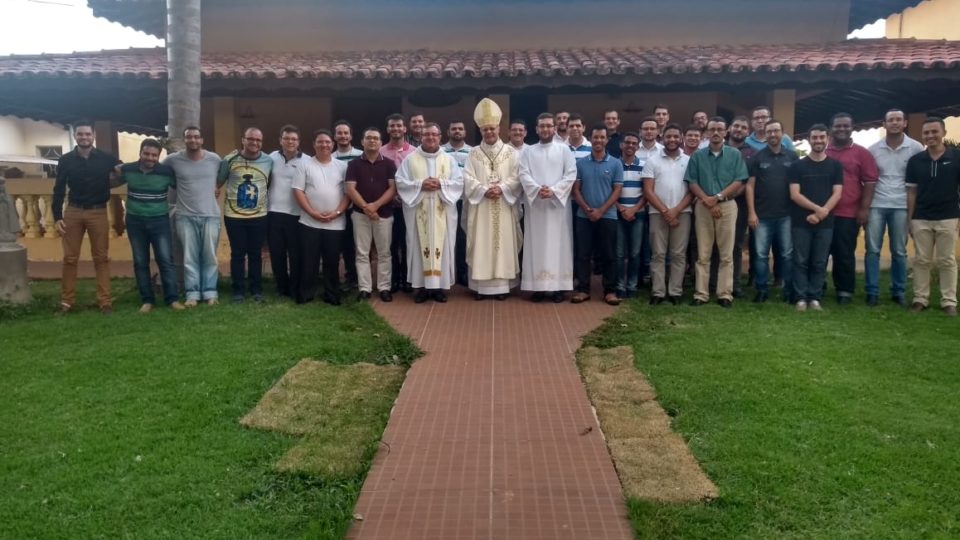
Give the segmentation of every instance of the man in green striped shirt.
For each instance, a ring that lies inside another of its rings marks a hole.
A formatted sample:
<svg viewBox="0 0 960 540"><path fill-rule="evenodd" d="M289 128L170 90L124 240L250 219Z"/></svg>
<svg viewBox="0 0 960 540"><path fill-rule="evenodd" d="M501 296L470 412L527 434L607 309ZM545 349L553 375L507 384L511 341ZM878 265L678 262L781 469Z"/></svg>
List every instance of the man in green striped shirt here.
<svg viewBox="0 0 960 540"><path fill-rule="evenodd" d="M112 186L127 184L126 219L126 228L133 256L135 276L142 302L140 313L149 313L156 302L150 273L150 248L152 247L160 274L165 303L174 310L183 310L184 306L179 300L176 271L173 260L172 238L167 197L169 188L176 188L176 178L173 168L158 163L161 150L161 144L156 139L146 139L141 143L139 161L119 166L111 182Z"/></svg>

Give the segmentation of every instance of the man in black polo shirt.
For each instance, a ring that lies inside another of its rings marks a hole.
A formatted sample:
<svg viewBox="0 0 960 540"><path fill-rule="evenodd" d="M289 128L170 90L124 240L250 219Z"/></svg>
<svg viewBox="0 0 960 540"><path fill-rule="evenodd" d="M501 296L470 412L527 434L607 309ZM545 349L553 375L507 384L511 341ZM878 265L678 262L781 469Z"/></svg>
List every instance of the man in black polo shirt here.
<svg viewBox="0 0 960 540"><path fill-rule="evenodd" d="M377 249L377 286L381 301L391 302L392 265L391 246L394 216L393 200L396 194L395 180L397 168L392 161L383 157L380 152L382 141L380 131L376 128L371 127L364 130L362 137L363 155L349 162L345 176L346 194L356 207L350 218L353 223L359 295L360 301L369 299L372 292L372 283L369 253L372 240Z"/></svg>
<svg viewBox="0 0 960 540"><path fill-rule="evenodd" d="M112 313L109 266L109 226L107 212L107 205L110 199L110 173L119 162L115 156L94 148L94 135L92 122L83 121L75 123L74 136L77 144L75 149L65 154L59 159L56 180L51 204L57 231L62 236L63 256L60 313L72 311L75 300L78 261L84 233L88 235L96 275L98 307L104 315ZM68 204L64 210L64 199Z"/></svg>
<svg viewBox="0 0 960 540"><path fill-rule="evenodd" d="M958 275L955 252L960 218L960 152L945 147L944 140L946 133L944 121L940 118L930 117L923 124L921 134L927 149L911 157L907 162L906 176L908 215L916 252L914 263L914 298L911 310L916 312L923 311L928 305L931 267L935 262L940 272L941 309L947 316L957 316L956 292Z"/></svg>
<svg viewBox="0 0 960 540"><path fill-rule="evenodd" d="M792 283L791 279L792 253L791 220L790 215L791 205L787 170L792 163L798 159L796 153L781 145L783 132L782 125L778 120L770 120L764 128L767 138L767 146L756 154L750 162L748 168L750 176L746 188L746 200L748 211L748 225L754 232L752 239L756 255L752 259L755 287L757 292L754 302L763 303L768 299L769 255L772 246L777 246L775 251L782 256L784 283L783 295L785 301L792 302Z"/></svg>

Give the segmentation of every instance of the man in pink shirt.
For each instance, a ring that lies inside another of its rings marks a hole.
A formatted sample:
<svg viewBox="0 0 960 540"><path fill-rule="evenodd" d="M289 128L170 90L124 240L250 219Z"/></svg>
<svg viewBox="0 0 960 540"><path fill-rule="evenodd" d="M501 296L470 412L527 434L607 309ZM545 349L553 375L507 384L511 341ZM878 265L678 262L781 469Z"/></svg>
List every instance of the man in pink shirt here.
<svg viewBox="0 0 960 540"><path fill-rule="evenodd" d="M854 143L852 139L853 120L849 113L838 113L831 119L831 141L826 151L828 156L840 162L843 166L844 178L841 199L834 212L835 219L831 252L833 259L832 276L839 304L850 304L855 289L856 273L856 259L855 250L860 228L866 225L879 171L874 157L867 149Z"/></svg>
<svg viewBox="0 0 960 540"><path fill-rule="evenodd" d="M412 286L408 283L406 257L406 229L399 199L395 199L393 206L395 210L394 215L391 246L392 264L392 276L391 293L401 290L405 292L412 292ZM380 153L383 157L392 161L399 170L404 159L417 150L406 139L406 132L405 119L402 114L396 113L386 117L389 142L381 147Z"/></svg>

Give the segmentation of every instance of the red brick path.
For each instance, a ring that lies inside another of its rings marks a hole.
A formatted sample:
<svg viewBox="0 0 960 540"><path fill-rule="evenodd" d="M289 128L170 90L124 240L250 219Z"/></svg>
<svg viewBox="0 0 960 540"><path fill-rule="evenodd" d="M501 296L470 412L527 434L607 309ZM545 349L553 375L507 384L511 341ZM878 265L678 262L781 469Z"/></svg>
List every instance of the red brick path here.
<svg viewBox="0 0 960 540"><path fill-rule="evenodd" d="M375 303L375 309L399 331L408 335L427 353L410 370L385 431L382 446L368 475L355 510L364 519L355 521L347 536L353 539L632 539L619 482L573 359L580 338L614 310L600 302L597 290L593 301L582 305L543 303L538 305L514 296L503 302L491 300L477 302L463 292L451 295L450 303L415 305L408 295L399 295L392 304Z"/></svg>

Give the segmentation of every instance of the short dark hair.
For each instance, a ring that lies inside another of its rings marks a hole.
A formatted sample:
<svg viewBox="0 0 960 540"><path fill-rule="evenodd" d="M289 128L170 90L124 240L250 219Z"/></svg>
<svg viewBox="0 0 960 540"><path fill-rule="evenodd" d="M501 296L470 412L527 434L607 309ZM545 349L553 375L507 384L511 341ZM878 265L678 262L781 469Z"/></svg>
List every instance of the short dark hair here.
<svg viewBox="0 0 960 540"><path fill-rule="evenodd" d="M570 113L569 116L568 120L568 125L570 124L569 123L575 121L579 121L583 124L583 116L579 113Z"/></svg>
<svg viewBox="0 0 960 540"><path fill-rule="evenodd" d="M703 114L709 118L709 114L704 110L695 110L691 116L691 120L698 114L702 113Z"/></svg>
<svg viewBox="0 0 960 540"><path fill-rule="evenodd" d="M442 133L443 131L440 125L436 122L425 122L423 129L426 130L427 128L436 127L438 131L438 132Z"/></svg>
<svg viewBox="0 0 960 540"><path fill-rule="evenodd" d="M385 120L388 126L390 122L394 122L399 121L404 124L406 123L406 118L402 114L398 113L394 113L387 116Z"/></svg>
<svg viewBox="0 0 960 540"><path fill-rule="evenodd" d="M326 135L328 137L332 140L334 138L330 130L323 128L314 130L312 140L315 142L318 137L322 135Z"/></svg>
<svg viewBox="0 0 960 540"><path fill-rule="evenodd" d="M669 112L669 108L666 104L660 103L659 103L654 106L653 110L654 112L658 109L662 109L665 110Z"/></svg>
<svg viewBox="0 0 960 540"><path fill-rule="evenodd" d="M616 113L618 118L618 120L620 116L618 111L615 109L611 108L604 110L604 116L609 113Z"/></svg>
<svg viewBox="0 0 960 540"><path fill-rule="evenodd" d="M654 122L654 124L658 124L657 123L656 119L652 116L648 116L643 118L640 122L640 126L642 129L643 124L647 122Z"/></svg>
<svg viewBox="0 0 960 540"><path fill-rule="evenodd" d="M512 126L518 124L522 125L525 129L527 129L527 125L525 121L522 119L514 119L510 121L510 126Z"/></svg>
<svg viewBox="0 0 960 540"><path fill-rule="evenodd" d="M923 122L923 124L936 123L940 124L945 131L945 122L943 118L934 116L927 116Z"/></svg>
<svg viewBox="0 0 960 540"><path fill-rule="evenodd" d="M731 120L731 124L735 122L740 121L747 123L748 127L750 124L750 118L749 118L745 115L737 115Z"/></svg>
<svg viewBox="0 0 960 540"><path fill-rule="evenodd" d="M634 131L630 131L623 134L623 139L626 139L627 137L631 137L635 138L639 140L640 138L638 132Z"/></svg>
<svg viewBox="0 0 960 540"><path fill-rule="evenodd" d="M853 118L851 114L846 112L838 112L831 117L830 123L831 127L834 125L837 120L845 118L850 119L853 124Z"/></svg>
<svg viewBox="0 0 960 540"><path fill-rule="evenodd" d="M244 129L241 136L246 137L247 133L254 130L259 131L263 134L261 129L255 126L249 126Z"/></svg>
<svg viewBox="0 0 960 540"><path fill-rule="evenodd" d="M764 110L772 114L772 109L767 105L756 105L751 111L751 115L756 112L762 110Z"/></svg>
<svg viewBox="0 0 960 540"><path fill-rule="evenodd" d="M90 120L85 119L81 119L73 122L73 130L75 134L78 127L90 127L92 131L94 128L94 122Z"/></svg>
<svg viewBox="0 0 960 540"><path fill-rule="evenodd" d="M891 108L886 111L884 115L884 121L886 121L888 116L892 113L896 112L902 114L906 119L906 113L902 110L898 108Z"/></svg>
<svg viewBox="0 0 960 540"><path fill-rule="evenodd" d="M463 120L457 119L453 119L455 120L451 120L448 125L448 128L454 124L464 124L464 126L466 126L465 122Z"/></svg>
<svg viewBox="0 0 960 540"><path fill-rule="evenodd" d="M346 126L351 132L352 134L352 127L351 123L344 119L339 120L333 124L333 130L335 131L337 127L338 127L342 125Z"/></svg>
<svg viewBox="0 0 960 540"><path fill-rule="evenodd" d="M537 117L538 124L540 120L549 119L554 120L556 116L552 113L548 112L542 112L544 113L540 113Z"/></svg>
<svg viewBox="0 0 960 540"><path fill-rule="evenodd" d="M808 132L818 131L829 132L829 128L825 124L821 123L815 123L809 128Z"/></svg>
<svg viewBox="0 0 960 540"><path fill-rule="evenodd" d="M161 144L158 140L152 138L148 138L141 141L140 149L141 153L145 147L149 147L157 149L160 152L163 148Z"/></svg>
<svg viewBox="0 0 960 540"><path fill-rule="evenodd" d="M676 130L681 135L685 134L685 132L679 123L669 123L664 126L663 133L665 133L670 130ZM692 129L699 130L696 126L693 126Z"/></svg>
<svg viewBox="0 0 960 540"><path fill-rule="evenodd" d="M408 117L411 121L414 117L420 116L425 118L425 116L422 112L417 111L410 113Z"/></svg>
<svg viewBox="0 0 960 540"><path fill-rule="evenodd" d="M281 137L285 133L295 133L299 137L301 133L300 129L296 126L291 124L287 124L282 126L280 132L281 130Z"/></svg>
<svg viewBox="0 0 960 540"><path fill-rule="evenodd" d="M202 131L200 127L195 125L188 125L183 129L182 134L184 137L188 131L195 131L200 132L202 137Z"/></svg>
<svg viewBox="0 0 960 540"><path fill-rule="evenodd" d="M694 124L690 124L686 126L686 127L682 132L684 135L691 131L695 131L701 134L701 136L703 132L702 130L698 125Z"/></svg>
<svg viewBox="0 0 960 540"><path fill-rule="evenodd" d="M595 123L591 128L591 137L594 132L602 130L606 136L608 129L605 124L601 123Z"/></svg>
<svg viewBox="0 0 960 540"><path fill-rule="evenodd" d="M720 116L714 116L710 118L709 117L708 123L714 123L719 122L723 123L726 128L728 125L727 121L724 117Z"/></svg>
<svg viewBox="0 0 960 540"><path fill-rule="evenodd" d="M384 138L382 133L379 128L373 127L372 126L364 129L361 135L366 138L367 133L372 131L377 133L381 140Z"/></svg>
<svg viewBox="0 0 960 540"><path fill-rule="evenodd" d="M772 118L765 124L765 128L771 124L778 124L780 127L782 131L783 129L783 123L777 119L773 118Z"/></svg>

